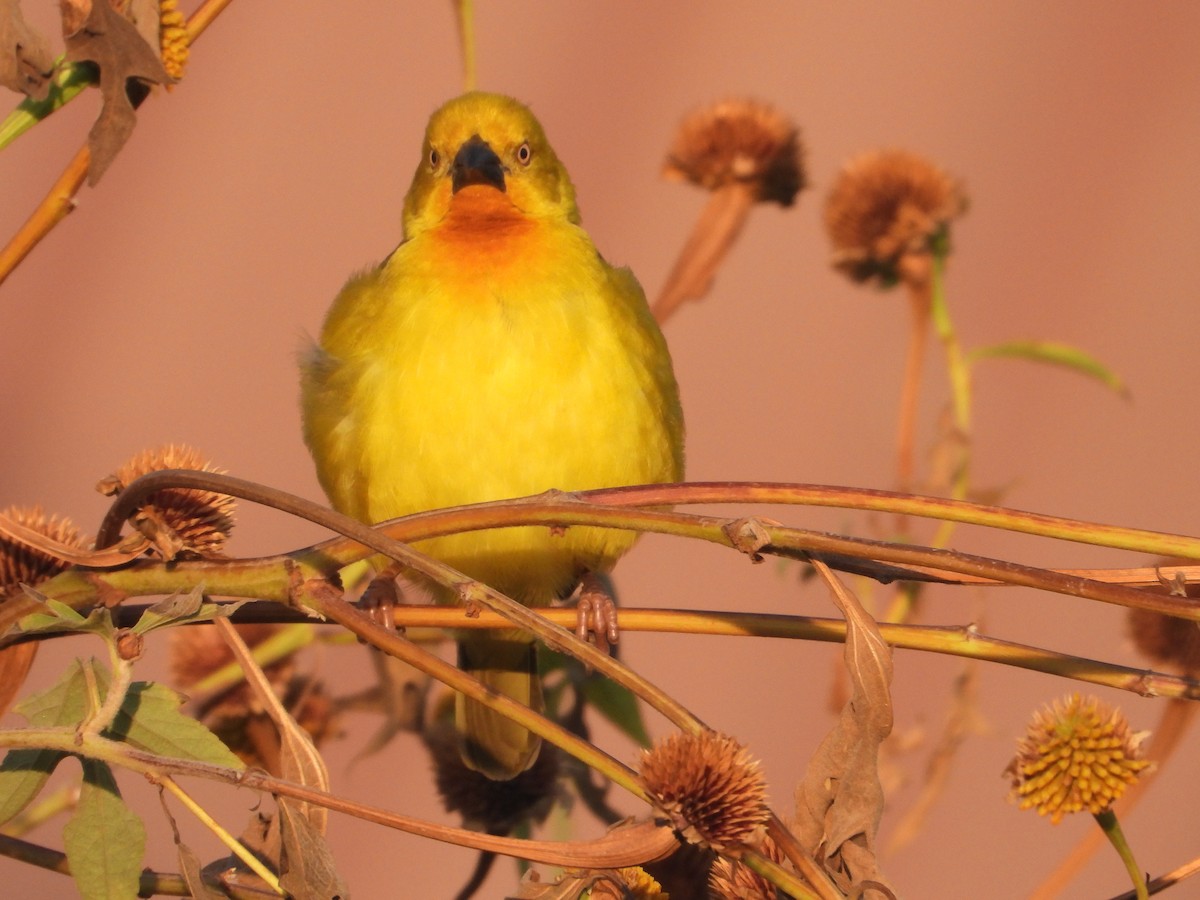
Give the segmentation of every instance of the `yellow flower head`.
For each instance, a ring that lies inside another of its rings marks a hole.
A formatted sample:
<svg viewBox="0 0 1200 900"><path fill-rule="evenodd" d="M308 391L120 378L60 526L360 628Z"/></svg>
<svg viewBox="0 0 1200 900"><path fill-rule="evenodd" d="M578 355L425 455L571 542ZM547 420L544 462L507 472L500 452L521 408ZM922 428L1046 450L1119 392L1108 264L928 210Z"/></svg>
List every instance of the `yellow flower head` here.
<svg viewBox="0 0 1200 900"><path fill-rule="evenodd" d="M1139 746L1147 733L1133 733L1122 713L1097 699L1073 694L1045 707L1036 714L1006 771L1012 778L1012 799L1023 809L1034 808L1057 824L1065 814L1086 810L1096 815L1106 810L1151 763L1141 758Z"/></svg>
<svg viewBox="0 0 1200 900"><path fill-rule="evenodd" d="M615 875L621 883L616 885L611 878L598 881L591 891L589 900L669 900L669 894L663 891L661 885L641 867L629 867L615 870Z"/></svg>
<svg viewBox="0 0 1200 900"><path fill-rule="evenodd" d="M164 68L175 82L182 78L189 53L189 41L186 19L178 8L178 0L160 0L160 36L161 54ZM172 87L168 84L168 91Z"/></svg>
<svg viewBox="0 0 1200 900"><path fill-rule="evenodd" d="M641 777L647 789L656 798L658 807L671 821L676 830L688 841L720 851L757 840L769 816L765 795L765 783L757 761L733 738L713 732L697 734L675 733L642 754Z"/></svg>

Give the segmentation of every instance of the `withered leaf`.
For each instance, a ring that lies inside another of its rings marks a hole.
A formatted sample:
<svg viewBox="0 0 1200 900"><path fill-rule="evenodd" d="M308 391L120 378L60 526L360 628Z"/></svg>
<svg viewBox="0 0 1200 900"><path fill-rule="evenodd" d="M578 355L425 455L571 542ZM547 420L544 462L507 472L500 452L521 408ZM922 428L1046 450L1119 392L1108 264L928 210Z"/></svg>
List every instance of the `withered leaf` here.
<svg viewBox="0 0 1200 900"><path fill-rule="evenodd" d="M332 853L321 832L315 827L303 805L286 798L280 798L279 805L283 850L280 885L294 900L349 900L350 894L345 883L336 870Z"/></svg>
<svg viewBox="0 0 1200 900"><path fill-rule="evenodd" d="M874 620L824 563L814 559L814 565L826 581L848 624L844 657L852 692L835 726L818 747L796 792L796 834L802 845L818 859L843 891L860 890L865 898L888 893L875 885L886 885L876 860L875 840L884 801L878 770L878 749L893 727L890 685L893 670L891 650L882 637Z"/></svg>
<svg viewBox="0 0 1200 900"><path fill-rule="evenodd" d="M135 105L143 98L148 83L164 84L170 81L157 52L138 32L137 28L104 0L95 0L82 26L65 33L66 57L73 62L90 62L98 66L102 105L101 111L89 134L90 158L88 184L95 185L128 139L136 123Z"/></svg>
<svg viewBox="0 0 1200 900"><path fill-rule="evenodd" d="M35 100L45 99L49 90L49 79L54 69L54 63L48 40L41 34L28 26L22 16L18 0L0 0L0 85L25 94Z"/></svg>
<svg viewBox="0 0 1200 900"><path fill-rule="evenodd" d="M225 617L215 621L216 626L240 665L255 697L267 713L278 730L281 743L280 752L281 774L286 779L325 791L329 790L329 776L324 760L309 735L295 720L276 694L265 674L254 660L251 652L233 625ZM322 807L294 800L290 809L307 817L314 834L324 835L329 811Z"/></svg>

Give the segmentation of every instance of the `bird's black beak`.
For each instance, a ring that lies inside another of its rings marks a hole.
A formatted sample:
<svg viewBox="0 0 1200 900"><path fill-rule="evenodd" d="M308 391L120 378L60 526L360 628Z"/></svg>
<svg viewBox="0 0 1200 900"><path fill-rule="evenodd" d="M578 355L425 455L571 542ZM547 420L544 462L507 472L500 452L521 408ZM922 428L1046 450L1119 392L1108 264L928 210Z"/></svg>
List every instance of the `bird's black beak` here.
<svg viewBox="0 0 1200 900"><path fill-rule="evenodd" d="M500 159L487 142L477 135L474 135L459 148L450 168L453 192L457 192L465 186L478 184L489 185L504 193L505 189L505 169Z"/></svg>

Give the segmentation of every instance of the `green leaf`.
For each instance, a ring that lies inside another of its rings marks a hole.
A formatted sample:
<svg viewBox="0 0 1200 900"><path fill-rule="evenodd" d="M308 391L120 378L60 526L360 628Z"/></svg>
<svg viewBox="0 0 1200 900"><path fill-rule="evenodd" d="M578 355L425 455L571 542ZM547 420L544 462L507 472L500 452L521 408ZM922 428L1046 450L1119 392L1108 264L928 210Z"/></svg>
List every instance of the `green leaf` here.
<svg viewBox="0 0 1200 900"><path fill-rule="evenodd" d="M132 900L138 896L140 875L145 848L145 829L143 823L124 803L110 769L103 763L84 759L84 779L79 802L71 821L63 829L64 846L74 881L84 900Z"/></svg>
<svg viewBox="0 0 1200 900"><path fill-rule="evenodd" d="M106 735L118 740L123 740L138 748L161 756L205 762L239 770L244 769L244 763L204 725L179 711L185 699L172 689L160 684L148 682L136 682L131 684L123 703Z"/></svg>
<svg viewBox="0 0 1200 900"><path fill-rule="evenodd" d="M86 678L81 660L76 659L71 662L62 677L52 687L28 697L14 706L14 711L25 717L32 726L39 728L73 726L79 724L92 709ZM96 683L101 699L106 691L109 681L107 670L99 666L93 658L89 662L96 676Z"/></svg>
<svg viewBox="0 0 1200 900"><path fill-rule="evenodd" d="M1128 400L1129 390L1122 379L1094 357L1080 349L1064 343L1034 340L1018 340L978 348L968 353L968 362L972 364L983 358L1015 358L1061 366L1098 381Z"/></svg>
<svg viewBox="0 0 1200 900"><path fill-rule="evenodd" d="M245 601L226 603L205 602L203 588L198 586L188 593L176 593L162 600L145 610L137 622L130 630L134 633L143 635L155 629L179 623L192 623L210 621L218 617L232 615Z"/></svg>
<svg viewBox="0 0 1200 900"><path fill-rule="evenodd" d="M25 749L9 751L0 765L0 825L7 823L25 809L38 795L59 762L69 754L60 751Z"/></svg>
<svg viewBox="0 0 1200 900"><path fill-rule="evenodd" d="M589 704L625 734L641 746L647 748L652 744L642 716L641 707L636 696L626 688L603 676L592 676L585 679L580 687Z"/></svg>
<svg viewBox="0 0 1200 900"><path fill-rule="evenodd" d="M25 594L41 604L41 610L23 617L18 623L18 628L25 633L62 632L68 631L75 632L93 633L105 638L115 640L116 631L109 609L102 607L96 607L85 617L69 605L57 600L47 598L31 588L26 588Z"/></svg>
<svg viewBox="0 0 1200 900"><path fill-rule="evenodd" d="M180 712L184 698L168 687L150 682L136 682L131 684L110 728L105 730L104 736L125 741L140 749L163 756L210 763L240 770L244 768L242 761L202 724ZM81 661L75 660L57 684L43 692L31 696L13 708L36 727L76 726L93 710ZM109 672L91 660L99 702L103 702L110 685Z"/></svg>

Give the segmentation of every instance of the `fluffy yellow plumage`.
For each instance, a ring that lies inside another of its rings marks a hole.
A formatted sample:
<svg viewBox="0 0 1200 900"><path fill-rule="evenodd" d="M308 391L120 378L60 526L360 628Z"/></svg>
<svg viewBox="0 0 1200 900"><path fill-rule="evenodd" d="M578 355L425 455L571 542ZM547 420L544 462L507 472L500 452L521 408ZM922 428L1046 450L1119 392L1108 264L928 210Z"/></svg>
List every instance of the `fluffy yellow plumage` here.
<svg viewBox="0 0 1200 900"><path fill-rule="evenodd" d="M302 361L303 428L323 486L335 508L370 524L418 511L537 493L680 480L684 428L667 347L632 273L607 264L580 225L573 186L530 110L512 98L471 92L445 104L429 120L419 165L404 204L404 241L381 265L350 278L328 313L319 343ZM633 545L635 534L610 529L521 527L446 536L422 542L416 547L528 605L545 605L569 591L584 573L606 571ZM500 715L459 696L458 716L466 763L496 779L512 778L535 759L539 740ZM514 631L490 636L460 635L460 664L493 688L536 708L541 701L530 637Z"/></svg>

